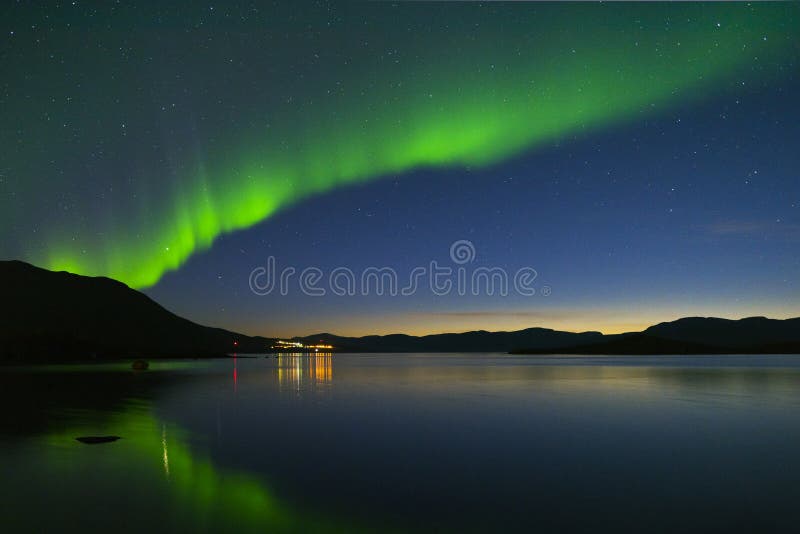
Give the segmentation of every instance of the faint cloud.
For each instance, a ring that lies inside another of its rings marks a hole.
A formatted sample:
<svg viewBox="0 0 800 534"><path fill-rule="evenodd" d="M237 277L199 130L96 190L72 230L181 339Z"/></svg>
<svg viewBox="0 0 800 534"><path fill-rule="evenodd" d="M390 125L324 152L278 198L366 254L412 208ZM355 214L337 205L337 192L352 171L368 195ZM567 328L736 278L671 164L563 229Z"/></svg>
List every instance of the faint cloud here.
<svg viewBox="0 0 800 534"><path fill-rule="evenodd" d="M451 311L429 312L419 312L419 315L439 317L468 318L515 318L538 319L564 319L573 318L582 314L580 312L566 311L545 311L523 310L478 310L474 311Z"/></svg>
<svg viewBox="0 0 800 534"><path fill-rule="evenodd" d="M759 237L770 239L777 239L800 240L800 224L784 222L779 219L771 221L739 220L726 220L714 222L706 227L708 233L718 236Z"/></svg>
<svg viewBox="0 0 800 534"><path fill-rule="evenodd" d="M765 223L749 221L719 221L707 226L710 233L718 235L751 235L763 232L766 227Z"/></svg>

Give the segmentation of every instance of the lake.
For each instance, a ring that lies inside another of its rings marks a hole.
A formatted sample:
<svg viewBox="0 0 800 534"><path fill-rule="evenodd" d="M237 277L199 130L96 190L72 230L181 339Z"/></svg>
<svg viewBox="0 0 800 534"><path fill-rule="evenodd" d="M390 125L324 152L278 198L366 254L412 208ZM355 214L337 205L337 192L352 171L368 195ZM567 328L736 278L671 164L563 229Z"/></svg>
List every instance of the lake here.
<svg viewBox="0 0 800 534"><path fill-rule="evenodd" d="M128 363L0 369L4 413L0 437L0 527L4 532L91 531L453 531L670 531L793 530L800 517L800 356L664 356L642 357L515 356L498 354L319 354L184 361L152 362L148 371L135 372ZM77 436L117 435L120 441L84 445Z"/></svg>

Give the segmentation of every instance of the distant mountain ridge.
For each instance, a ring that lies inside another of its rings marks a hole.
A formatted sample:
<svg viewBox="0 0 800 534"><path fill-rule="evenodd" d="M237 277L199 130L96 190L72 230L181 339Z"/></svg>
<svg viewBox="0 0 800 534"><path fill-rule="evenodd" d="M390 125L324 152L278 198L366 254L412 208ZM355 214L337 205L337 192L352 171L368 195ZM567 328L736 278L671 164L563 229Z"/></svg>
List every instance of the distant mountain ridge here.
<svg viewBox="0 0 800 534"><path fill-rule="evenodd" d="M294 340L309 344L321 341L346 351L367 352L505 352L521 347L534 346L544 349L555 349L580 344L596 343L602 340L604 336L599 332L591 332L574 333L535 327L517 331L505 331L491 332L482 330L459 333L448 333L414 336L404 334L372 335L360 337L344 337L326 333L293 338Z"/></svg>
<svg viewBox="0 0 800 534"><path fill-rule="evenodd" d="M779 354L800 354L800 317L781 320L762 317L751 317L735 320L710 317L688 317L651 326L639 333L630 333L604 336L602 340L588 344L578 344L553 351L542 351L540 347L531 346L527 348L512 350L517 354L540 354L546 352L585 354L727 354L735 353L754 354L768 353Z"/></svg>
<svg viewBox="0 0 800 534"><path fill-rule="evenodd" d="M139 357L208 357L235 353L265 353L275 340L271 338L244 335L222 329L199 325L170 312L145 295L115 280L48 271L19 261L0 261L0 363L20 363ZM800 318L780 320L757 317L736 320L696 317L688 317L651 326L642 332L608 335L592 331L578 333L536 328L504 332L477 331L414 336L399 334L346 337L326 333L293 338L307 344L323 343L333 345L337 351L368 352L486 352L608 354L643 354L800 353Z"/></svg>
<svg viewBox="0 0 800 534"><path fill-rule="evenodd" d="M711 317L688 317L669 322L664 322L647 328L644 333L651 336L688 342L700 343L732 348L744 348L757 346L790 343L800 341L800 318L777 320L759 316L734 320Z"/></svg>
<svg viewBox="0 0 800 534"><path fill-rule="evenodd" d="M380 336L344 337L326 333L292 338L303 343L325 342L345 351L365 352L511 352L518 354L716 354L743 353L800 353L800 318L784 319L770 319L763 317L752 317L736 320L707 317L688 317L651 326L643 331L607 335L593 331L578 333L559 331L543 328L531 328L517 331L497 332L478 331L414 336L395 334Z"/></svg>

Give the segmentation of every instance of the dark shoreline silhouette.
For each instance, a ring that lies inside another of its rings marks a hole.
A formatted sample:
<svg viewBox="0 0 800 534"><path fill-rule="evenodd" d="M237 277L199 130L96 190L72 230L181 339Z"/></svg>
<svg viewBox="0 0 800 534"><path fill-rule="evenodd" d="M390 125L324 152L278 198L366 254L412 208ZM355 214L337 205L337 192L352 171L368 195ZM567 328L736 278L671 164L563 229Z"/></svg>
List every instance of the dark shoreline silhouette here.
<svg viewBox="0 0 800 534"><path fill-rule="evenodd" d="M140 358L220 357L235 353L267 353L275 341L271 338L244 335L222 329L199 325L170 312L145 295L109 278L80 276L64 272L53 272L18 261L0 261L0 363L15 364L87 361ZM414 336L400 334L345 337L326 333L292 338L305 344L324 343L341 352L510 352L516 354L661 354L800 353L800 318L780 320L757 317L734 320L714 318L690 317L651 326L642 332L607 335L591 331L578 333L536 328L505 332L478 331Z"/></svg>
<svg viewBox="0 0 800 534"><path fill-rule="evenodd" d="M463 333L439 334L418 337L399 334L353 338L324 334L293 338L298 341L309 343L321 341L348 352L508 352L514 354L579 354L656 355L681 354L800 354L800 318L780 320L757 317L734 320L716 318L688 317L651 326L642 332L605 335L598 332L575 333L536 328L507 332L476 331Z"/></svg>
<svg viewBox="0 0 800 534"><path fill-rule="evenodd" d="M662 338L641 333L623 334L614 339L593 344L580 345L552 350L547 350L532 348L511 350L510 354L565 354L588 355L691 355L756 354L800 354L800 342L792 342L760 345L730 346L725 346L705 344L679 339ZM708 320L704 318L692 318L700 320Z"/></svg>

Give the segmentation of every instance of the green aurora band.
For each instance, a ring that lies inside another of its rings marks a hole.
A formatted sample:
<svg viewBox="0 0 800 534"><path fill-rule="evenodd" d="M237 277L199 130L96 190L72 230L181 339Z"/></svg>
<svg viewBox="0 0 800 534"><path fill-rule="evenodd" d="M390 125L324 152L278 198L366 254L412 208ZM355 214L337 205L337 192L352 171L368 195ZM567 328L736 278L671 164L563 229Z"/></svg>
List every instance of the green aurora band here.
<svg viewBox="0 0 800 534"><path fill-rule="evenodd" d="M766 61L793 56L791 38L796 9L785 5L616 6L584 6L566 11L570 20L517 20L494 25L490 16L476 39L464 30L423 36L408 45L416 50L414 63L363 73L348 82L357 89L326 97L321 91L313 106L275 110L262 130L226 135L233 147L197 159L194 172L161 189L161 200L134 214L108 221L88 221L109 227L104 238L70 239L76 228L52 230L40 250L28 250L28 260L48 268L84 274L110 276L140 289L155 284L165 273L180 267L192 254L210 248L218 236L249 227L304 199L339 187L424 168L487 166L546 143L658 112L671 105L696 102L745 79L781 76L777 69L762 68Z"/></svg>

